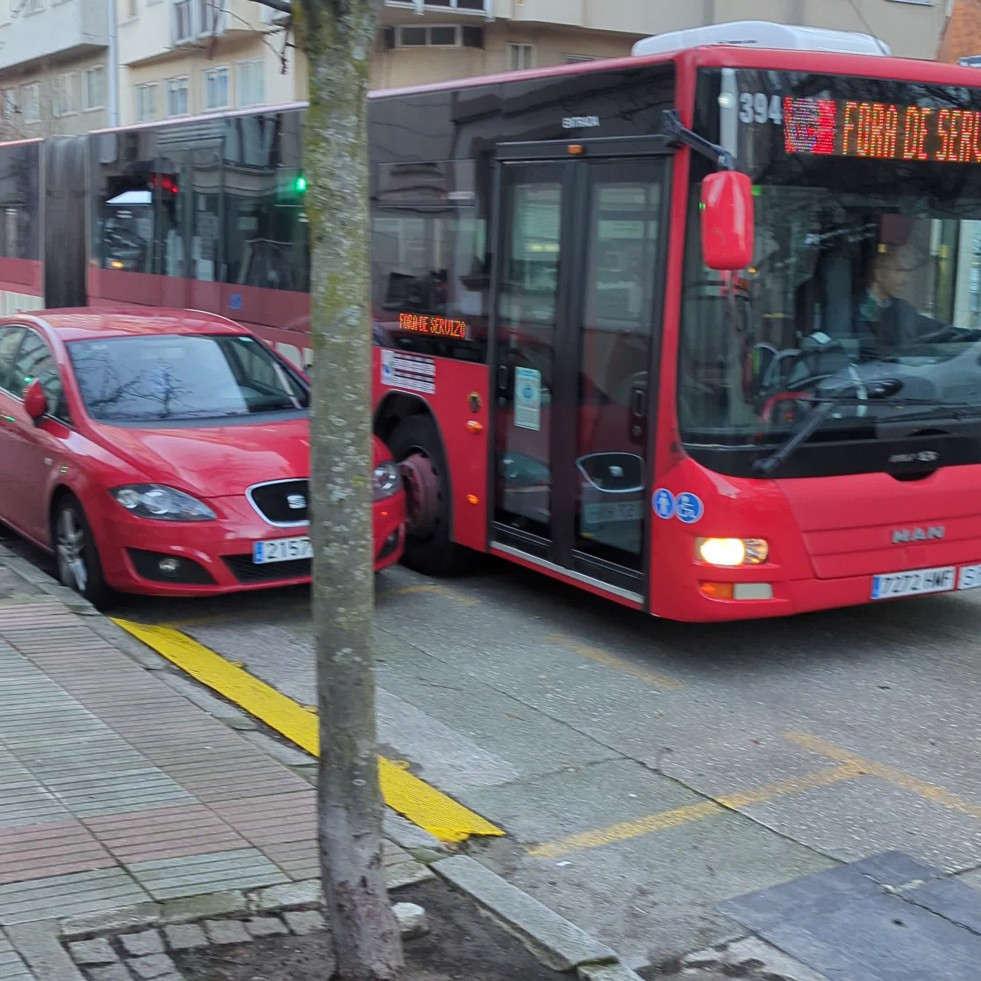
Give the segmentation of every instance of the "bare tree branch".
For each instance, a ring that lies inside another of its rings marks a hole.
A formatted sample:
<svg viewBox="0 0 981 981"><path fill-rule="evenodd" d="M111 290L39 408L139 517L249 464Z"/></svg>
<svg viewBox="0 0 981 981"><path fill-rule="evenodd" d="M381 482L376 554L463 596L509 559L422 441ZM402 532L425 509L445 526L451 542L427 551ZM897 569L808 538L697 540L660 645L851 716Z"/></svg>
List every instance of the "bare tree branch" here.
<svg viewBox="0 0 981 981"><path fill-rule="evenodd" d="M266 6L278 11L286 13L292 13L292 8L291 3L287 0L253 0L253 2Z"/></svg>

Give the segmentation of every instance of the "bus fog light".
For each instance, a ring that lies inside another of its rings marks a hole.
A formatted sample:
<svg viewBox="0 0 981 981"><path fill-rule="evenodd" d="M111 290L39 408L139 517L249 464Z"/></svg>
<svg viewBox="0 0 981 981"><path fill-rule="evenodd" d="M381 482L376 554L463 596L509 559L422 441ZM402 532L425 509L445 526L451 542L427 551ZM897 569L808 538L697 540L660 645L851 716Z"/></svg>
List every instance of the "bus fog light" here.
<svg viewBox="0 0 981 981"><path fill-rule="evenodd" d="M764 539L710 538L697 538L696 543L696 553L699 560L707 564L719 567L733 567L748 564L759 564L765 562L768 556L768 544Z"/></svg>

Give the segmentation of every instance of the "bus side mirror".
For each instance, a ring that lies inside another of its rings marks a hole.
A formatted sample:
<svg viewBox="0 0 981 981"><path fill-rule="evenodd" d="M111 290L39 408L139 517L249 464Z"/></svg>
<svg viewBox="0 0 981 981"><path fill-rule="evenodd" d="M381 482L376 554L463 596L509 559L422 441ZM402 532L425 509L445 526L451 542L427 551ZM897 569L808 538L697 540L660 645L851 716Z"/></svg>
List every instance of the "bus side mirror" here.
<svg viewBox="0 0 981 981"><path fill-rule="evenodd" d="M701 227L704 262L709 269L734 271L745 268L752 262L754 251L754 206L751 181L748 175L735 171L721 171L710 174L703 180L701 194Z"/></svg>

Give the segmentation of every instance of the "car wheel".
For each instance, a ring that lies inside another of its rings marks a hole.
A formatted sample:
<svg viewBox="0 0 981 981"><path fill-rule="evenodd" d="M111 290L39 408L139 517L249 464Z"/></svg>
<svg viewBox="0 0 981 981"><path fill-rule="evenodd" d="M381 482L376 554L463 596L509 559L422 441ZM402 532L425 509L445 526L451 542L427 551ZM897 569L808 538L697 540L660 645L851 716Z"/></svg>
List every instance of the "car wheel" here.
<svg viewBox="0 0 981 981"><path fill-rule="evenodd" d="M58 577L62 584L78 593L98 608L105 608L110 601L111 592L105 582L93 534L79 502L73 497L66 496L62 498L56 507L53 518L54 543Z"/></svg>
<svg viewBox="0 0 981 981"><path fill-rule="evenodd" d="M407 515L405 544L402 562L410 568L428 575L443 576L461 571L470 552L451 540L451 500L447 465L436 427L428 417L418 415L409 417L400 422L386 442L401 470L405 486Z"/></svg>

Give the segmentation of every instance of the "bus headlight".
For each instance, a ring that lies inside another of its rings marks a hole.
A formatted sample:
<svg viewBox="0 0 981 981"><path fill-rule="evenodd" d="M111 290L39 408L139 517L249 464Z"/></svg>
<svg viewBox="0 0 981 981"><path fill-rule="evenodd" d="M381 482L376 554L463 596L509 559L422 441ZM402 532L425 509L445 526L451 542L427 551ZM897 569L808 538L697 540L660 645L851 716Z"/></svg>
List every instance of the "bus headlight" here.
<svg viewBox="0 0 981 981"><path fill-rule="evenodd" d="M768 556L768 544L765 540L756 538L747 539L729 538L697 538L696 543L696 554L698 559L707 564L720 567L733 567L750 564L759 564L765 562Z"/></svg>

